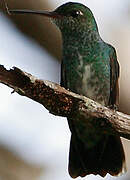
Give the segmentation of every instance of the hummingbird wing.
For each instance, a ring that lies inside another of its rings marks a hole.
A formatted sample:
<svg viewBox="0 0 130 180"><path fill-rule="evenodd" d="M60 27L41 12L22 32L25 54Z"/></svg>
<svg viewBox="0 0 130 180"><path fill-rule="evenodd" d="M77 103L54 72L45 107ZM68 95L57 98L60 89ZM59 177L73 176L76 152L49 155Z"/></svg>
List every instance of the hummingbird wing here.
<svg viewBox="0 0 130 180"><path fill-rule="evenodd" d="M119 86L118 82L119 74L119 63L118 63L115 49L111 46L112 50L112 53L110 53L110 94L109 105L112 106L113 109L116 105L117 108L119 104Z"/></svg>
<svg viewBox="0 0 130 180"><path fill-rule="evenodd" d="M66 89L68 88L67 85L67 79L65 69L63 62L62 60L61 67L61 80L60 85Z"/></svg>

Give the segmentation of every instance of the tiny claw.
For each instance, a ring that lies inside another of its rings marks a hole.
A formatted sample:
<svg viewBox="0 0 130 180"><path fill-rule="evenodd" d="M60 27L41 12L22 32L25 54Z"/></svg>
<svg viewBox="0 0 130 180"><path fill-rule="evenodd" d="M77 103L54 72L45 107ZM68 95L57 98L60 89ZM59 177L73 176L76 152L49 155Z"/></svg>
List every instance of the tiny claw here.
<svg viewBox="0 0 130 180"><path fill-rule="evenodd" d="M6 10L9 15L11 15L10 11L8 7L8 5L5 0L3 0L5 5Z"/></svg>

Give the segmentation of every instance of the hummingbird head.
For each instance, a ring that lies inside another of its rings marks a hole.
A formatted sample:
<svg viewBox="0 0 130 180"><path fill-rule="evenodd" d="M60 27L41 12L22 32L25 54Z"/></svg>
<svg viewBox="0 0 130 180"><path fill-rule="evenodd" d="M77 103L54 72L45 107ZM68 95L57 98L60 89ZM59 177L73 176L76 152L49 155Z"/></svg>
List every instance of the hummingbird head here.
<svg viewBox="0 0 130 180"><path fill-rule="evenodd" d="M58 15L59 15L60 18L52 18L52 20L59 28L62 32L67 31L74 32L78 32L92 30L97 30L97 26L93 15L90 9L84 5L79 3L67 2L69 3L64 4L59 7L54 11L53 12Z"/></svg>

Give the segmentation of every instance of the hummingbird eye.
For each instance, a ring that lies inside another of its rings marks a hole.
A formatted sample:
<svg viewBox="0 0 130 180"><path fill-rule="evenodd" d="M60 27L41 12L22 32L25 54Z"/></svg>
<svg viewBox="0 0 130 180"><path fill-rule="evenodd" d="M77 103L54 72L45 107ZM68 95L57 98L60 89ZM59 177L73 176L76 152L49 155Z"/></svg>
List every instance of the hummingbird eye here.
<svg viewBox="0 0 130 180"><path fill-rule="evenodd" d="M73 18L77 18L79 16L83 15L83 13L81 11L77 10L73 10L70 14Z"/></svg>

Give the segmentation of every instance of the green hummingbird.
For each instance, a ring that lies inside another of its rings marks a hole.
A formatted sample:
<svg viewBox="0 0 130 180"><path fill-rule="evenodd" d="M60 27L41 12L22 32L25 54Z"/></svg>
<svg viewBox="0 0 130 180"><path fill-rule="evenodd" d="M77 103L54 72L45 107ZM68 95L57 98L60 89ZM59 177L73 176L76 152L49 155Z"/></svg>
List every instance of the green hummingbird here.
<svg viewBox="0 0 130 180"><path fill-rule="evenodd" d="M84 5L79 3L68 2L68 3L62 5L55 10L51 12L43 11L21 10L10 10L10 13L27 13L43 15L51 18L52 20L60 30L62 35L63 47L63 51L61 69L61 86L74 92L88 97L101 104L113 108L118 107L119 87L118 89L119 67L115 49L110 45L106 43L101 39L95 19L90 9ZM71 133L71 137L69 157L69 173L72 178L75 178L79 176L83 177L90 174L99 175L103 177L108 173L114 176L121 174L125 171L125 157L123 147L119 135L114 135L106 134L98 130L98 128L93 126L91 122L100 120L97 118L88 117L88 121L87 122L78 115L75 117L69 117L67 118L69 126Z"/></svg>

